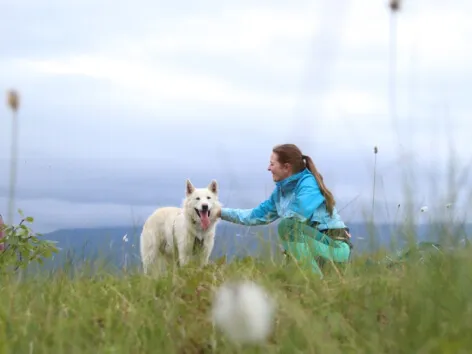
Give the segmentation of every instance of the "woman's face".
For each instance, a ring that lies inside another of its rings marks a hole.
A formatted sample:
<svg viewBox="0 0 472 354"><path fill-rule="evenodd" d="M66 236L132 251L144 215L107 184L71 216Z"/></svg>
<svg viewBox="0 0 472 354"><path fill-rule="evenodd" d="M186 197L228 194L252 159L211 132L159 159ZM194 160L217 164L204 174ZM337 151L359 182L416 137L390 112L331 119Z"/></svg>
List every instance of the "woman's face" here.
<svg viewBox="0 0 472 354"><path fill-rule="evenodd" d="M278 156L274 153L272 153L269 164L268 169L272 174L272 175L274 182L278 182L283 180L288 177L292 174L292 170L290 165L288 163L284 164L281 164L278 160Z"/></svg>

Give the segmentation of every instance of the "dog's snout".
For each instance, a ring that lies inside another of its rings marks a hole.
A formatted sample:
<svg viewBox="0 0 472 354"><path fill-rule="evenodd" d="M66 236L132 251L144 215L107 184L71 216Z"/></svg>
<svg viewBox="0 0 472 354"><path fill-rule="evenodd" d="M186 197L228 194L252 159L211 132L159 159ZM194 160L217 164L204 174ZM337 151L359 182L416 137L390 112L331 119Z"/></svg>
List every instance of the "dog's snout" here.
<svg viewBox="0 0 472 354"><path fill-rule="evenodd" d="M207 211L208 209L208 204L202 204L202 211Z"/></svg>

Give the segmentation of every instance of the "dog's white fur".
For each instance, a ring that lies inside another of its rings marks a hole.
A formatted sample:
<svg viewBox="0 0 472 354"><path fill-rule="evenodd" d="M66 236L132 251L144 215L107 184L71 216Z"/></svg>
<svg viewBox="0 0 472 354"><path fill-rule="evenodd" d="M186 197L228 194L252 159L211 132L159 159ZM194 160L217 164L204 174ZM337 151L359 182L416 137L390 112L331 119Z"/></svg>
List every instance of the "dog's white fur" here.
<svg viewBox="0 0 472 354"><path fill-rule="evenodd" d="M218 183L214 180L205 188L195 188L189 180L186 180L186 197L183 201L182 207L165 207L159 208L149 216L143 227L140 239L140 251L144 273L149 274L152 268L160 272L171 262L178 260L179 266L185 266L194 256L193 251L195 240L203 242L203 246L196 255L197 260L201 266L206 265L213 249L216 226L218 221L217 212L222 206L218 199ZM201 224L199 215L205 204L208 208L210 223L208 228L204 229Z"/></svg>

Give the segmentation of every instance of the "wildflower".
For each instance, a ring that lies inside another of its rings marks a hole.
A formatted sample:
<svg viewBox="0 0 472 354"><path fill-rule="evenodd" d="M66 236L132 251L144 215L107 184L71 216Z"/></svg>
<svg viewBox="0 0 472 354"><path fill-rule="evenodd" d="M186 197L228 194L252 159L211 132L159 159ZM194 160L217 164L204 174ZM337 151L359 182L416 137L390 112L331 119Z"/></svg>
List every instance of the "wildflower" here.
<svg viewBox="0 0 472 354"><path fill-rule="evenodd" d="M261 342L267 338L272 330L275 303L261 287L254 283L249 281L230 284L224 284L216 291L212 309L212 315L213 323L218 327L233 341L240 344Z"/></svg>
<svg viewBox="0 0 472 354"><path fill-rule="evenodd" d="M122 239L124 243L125 242L128 242L129 240L127 236L127 234L125 234Z"/></svg>
<svg viewBox="0 0 472 354"><path fill-rule="evenodd" d="M420 210L423 214L423 212L427 212L428 211L428 207L427 206L423 206L423 208L422 206Z"/></svg>
<svg viewBox="0 0 472 354"><path fill-rule="evenodd" d="M377 154L378 152L378 147L376 146L374 146L374 154Z"/></svg>
<svg viewBox="0 0 472 354"><path fill-rule="evenodd" d="M447 205L446 203L446 208L449 209L452 207L452 203L448 203Z"/></svg>

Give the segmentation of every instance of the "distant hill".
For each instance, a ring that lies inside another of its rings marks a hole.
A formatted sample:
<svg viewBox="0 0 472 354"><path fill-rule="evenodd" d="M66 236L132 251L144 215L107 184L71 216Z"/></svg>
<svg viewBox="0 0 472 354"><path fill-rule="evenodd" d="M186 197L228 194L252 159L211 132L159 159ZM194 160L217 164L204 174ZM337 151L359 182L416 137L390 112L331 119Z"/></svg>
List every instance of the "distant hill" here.
<svg viewBox="0 0 472 354"><path fill-rule="evenodd" d="M44 234L43 238L59 242L57 245L61 250L60 254L44 264L47 269L64 267L68 264L78 265L85 261L93 261L100 259L117 268L139 266L139 235L141 231L141 227L125 226L120 227L100 228L64 229ZM214 250L211 257L213 259L226 255L228 260L249 255L253 256L271 253L279 252L277 243L276 232L277 223L266 226L246 227L225 222L221 222L217 227L217 234ZM376 226L375 230L371 230L363 223L349 224L355 247L355 255L367 252L380 246L388 246L391 235L395 233L395 226L390 224L381 224ZM447 225L439 226L418 225L416 229L418 240L432 240L437 241L440 227L448 227ZM472 230L472 225L458 226L455 233L459 235L465 233L469 234ZM375 236L373 246L370 241L372 232ZM123 239L126 234L127 243Z"/></svg>

